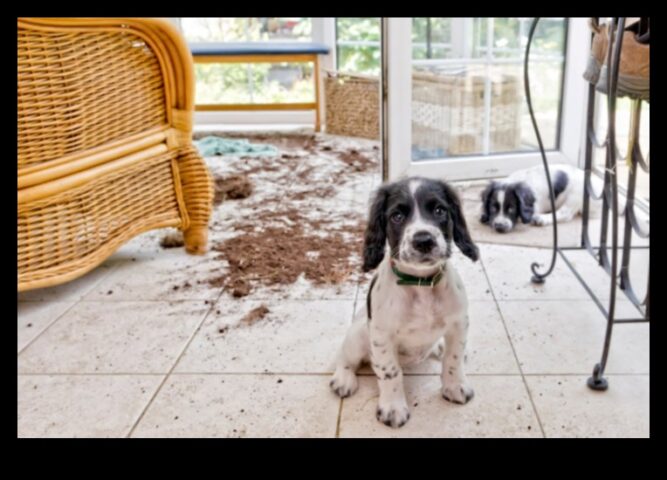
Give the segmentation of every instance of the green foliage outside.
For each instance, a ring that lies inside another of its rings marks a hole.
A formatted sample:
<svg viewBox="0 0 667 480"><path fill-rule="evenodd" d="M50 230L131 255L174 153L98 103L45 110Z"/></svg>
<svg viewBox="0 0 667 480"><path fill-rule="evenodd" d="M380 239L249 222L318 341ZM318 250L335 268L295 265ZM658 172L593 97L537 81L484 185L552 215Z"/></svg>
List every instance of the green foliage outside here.
<svg viewBox="0 0 667 480"><path fill-rule="evenodd" d="M196 65L196 102L202 104L308 102L313 101L314 95L312 76L312 65L304 64L267 64L218 64ZM189 42L290 41L307 41L311 39L312 23L310 18L277 18L229 17L227 18L182 18L181 23L186 38ZM297 78L288 89L278 81L270 79L271 73L286 66L297 71Z"/></svg>
<svg viewBox="0 0 667 480"><path fill-rule="evenodd" d="M197 103L249 103L309 102L313 100L312 65L230 64L226 65L196 65ZM231 18L181 19L187 41L307 41L311 39L312 23L310 18L246 18ZM336 19L338 69L346 72L376 75L380 74L380 17L340 17ZM427 39L429 28L431 41L430 58L452 58L452 18L413 18L413 59L428 59ZM559 106L562 60L531 63L531 84L535 108L553 118ZM531 19L526 19L522 29L518 18L494 18L494 56L498 58L522 58ZM532 51L533 56L562 54L564 46L564 20L552 20L544 19L538 26ZM471 57L480 58L485 56L488 22L487 18L473 18ZM297 79L289 86L281 85L277 79L271 79L279 68L294 68ZM502 71L522 77L522 64L502 66ZM346 45L345 42L366 42L361 45Z"/></svg>

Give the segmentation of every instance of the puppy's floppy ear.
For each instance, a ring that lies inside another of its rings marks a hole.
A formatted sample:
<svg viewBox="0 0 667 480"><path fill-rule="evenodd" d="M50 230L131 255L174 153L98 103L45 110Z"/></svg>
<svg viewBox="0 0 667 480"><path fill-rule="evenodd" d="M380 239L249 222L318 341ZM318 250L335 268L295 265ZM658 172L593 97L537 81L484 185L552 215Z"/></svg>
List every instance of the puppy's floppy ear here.
<svg viewBox="0 0 667 480"><path fill-rule="evenodd" d="M483 224L487 224L490 221L489 202L492 192L496 189L497 182L491 181L487 186L481 193L482 207L482 214L479 221Z"/></svg>
<svg viewBox="0 0 667 480"><path fill-rule="evenodd" d="M518 201L520 219L525 223L530 223L531 220L534 214L534 205L535 199L531 190L525 183L521 182L513 186L514 193Z"/></svg>
<svg viewBox="0 0 667 480"><path fill-rule="evenodd" d="M460 199L454 189L444 182L440 182L443 189L443 193L448 204L453 224L452 228L454 241L462 253L474 261L478 260L479 256L479 252L477 247L473 242L468 231L465 219L462 211Z"/></svg>
<svg viewBox="0 0 667 480"><path fill-rule="evenodd" d="M379 187L371 204L369 218L365 234L363 253L363 271L367 272L376 268L383 259L385 250L387 221L386 214L388 191L386 187Z"/></svg>

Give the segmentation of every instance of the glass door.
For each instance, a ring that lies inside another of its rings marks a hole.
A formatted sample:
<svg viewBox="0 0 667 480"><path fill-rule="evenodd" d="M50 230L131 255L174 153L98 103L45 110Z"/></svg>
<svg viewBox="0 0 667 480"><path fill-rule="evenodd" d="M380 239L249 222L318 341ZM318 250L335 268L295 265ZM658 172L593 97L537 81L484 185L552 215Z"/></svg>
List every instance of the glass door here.
<svg viewBox="0 0 667 480"><path fill-rule="evenodd" d="M421 175L452 180L486 178L506 175L517 169L539 164L541 160L525 100L523 73L523 60L531 18L454 18L414 17L414 18L383 18L383 68L386 162L385 179L394 179L404 175ZM540 20L531 48L530 82L534 108L549 162L578 164L585 109L586 82L581 77L587 61L590 32L584 19L545 18Z"/></svg>

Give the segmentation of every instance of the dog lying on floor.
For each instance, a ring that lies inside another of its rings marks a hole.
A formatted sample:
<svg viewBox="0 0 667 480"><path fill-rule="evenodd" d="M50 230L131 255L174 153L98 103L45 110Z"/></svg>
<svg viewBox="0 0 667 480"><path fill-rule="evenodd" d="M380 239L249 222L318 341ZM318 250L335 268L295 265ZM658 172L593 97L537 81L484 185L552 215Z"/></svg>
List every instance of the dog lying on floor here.
<svg viewBox="0 0 667 480"><path fill-rule="evenodd" d="M534 167L520 170L499 181L491 181L482 194L482 214L480 218L481 223L487 224L500 233L510 232L519 221L540 226L553 224L548 185L543 165ZM583 210L584 179L584 171L570 165L555 164L549 166L555 201L557 222L568 222ZM592 182L602 184L597 177L592 177ZM593 200L591 205L601 203Z"/></svg>
<svg viewBox="0 0 667 480"><path fill-rule="evenodd" d="M376 193L371 206L363 253L363 271L377 270L369 288L366 305L358 311L337 355L335 372L329 386L341 397L347 397L357 390L356 370L362 362L370 362L379 384L379 399L376 416L379 421L393 427L400 427L408 421L410 415L404 392L402 367L423 361L431 354L442 360L442 396L450 402L465 404L473 398L473 390L467 381L464 371L465 348L469 322L467 297L462 281L451 263L452 241L467 256L475 262L478 258L478 250L469 235L458 196L450 186L440 181L414 177L381 186Z"/></svg>

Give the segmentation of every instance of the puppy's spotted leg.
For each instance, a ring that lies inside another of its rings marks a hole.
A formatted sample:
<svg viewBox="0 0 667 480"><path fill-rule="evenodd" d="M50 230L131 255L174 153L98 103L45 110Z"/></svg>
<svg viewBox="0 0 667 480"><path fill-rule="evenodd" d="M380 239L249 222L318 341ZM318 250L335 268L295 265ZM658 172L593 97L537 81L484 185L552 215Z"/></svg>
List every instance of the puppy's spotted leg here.
<svg viewBox="0 0 667 480"><path fill-rule="evenodd" d="M444 338L440 338L433 347L429 353L429 355L433 357L438 360L442 360L443 359L444 351L445 347Z"/></svg>
<svg viewBox="0 0 667 480"><path fill-rule="evenodd" d="M567 222L573 219L577 212L571 208L567 205L564 205L556 211L556 222ZM532 217L531 222L534 225L540 226L544 226L553 224L553 216L551 212L547 213L537 214Z"/></svg>
<svg viewBox="0 0 667 480"><path fill-rule="evenodd" d="M446 332L445 337L446 346L442 364L442 371L441 375L442 383L442 394L445 399L453 403L464 404L471 400L474 395L473 389L468 385L464 370L464 361L467 338L468 322L468 317L466 313L459 321L453 322L450 330Z"/></svg>
<svg viewBox="0 0 667 480"><path fill-rule="evenodd" d="M368 330L365 312L360 311L355 318L347 333L341 348L338 353L336 361L335 371L330 383L332 390L338 395L343 398L347 397L355 393L358 387L358 381L355 373L359 365L363 360L367 360L369 356L369 343Z"/></svg>
<svg viewBox="0 0 667 480"><path fill-rule="evenodd" d="M403 374L399 362L396 350L391 337L387 332L377 328L371 327L370 334L371 365L378 380L379 392L379 399L376 417L379 421L394 428L402 427L408 420L410 415L405 396L403 384Z"/></svg>

